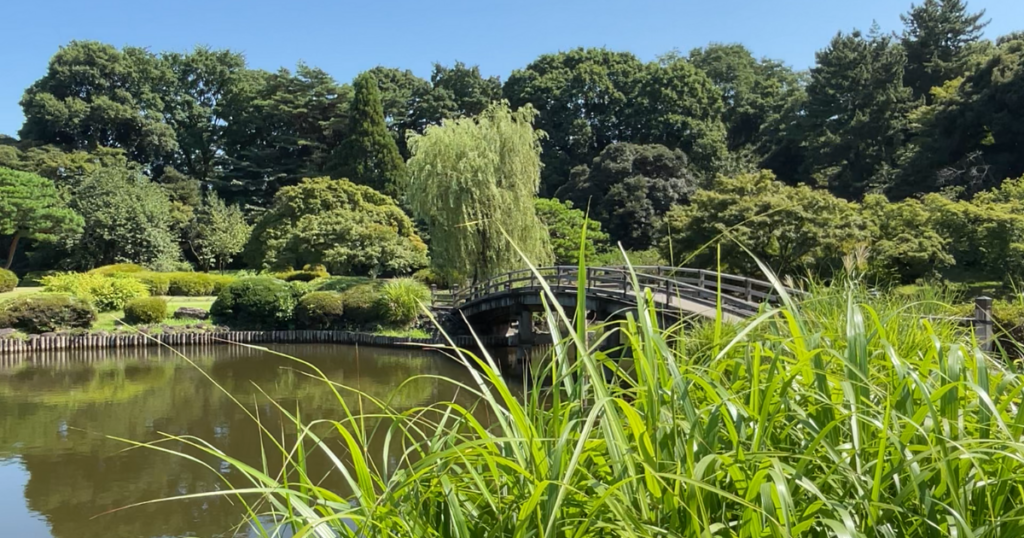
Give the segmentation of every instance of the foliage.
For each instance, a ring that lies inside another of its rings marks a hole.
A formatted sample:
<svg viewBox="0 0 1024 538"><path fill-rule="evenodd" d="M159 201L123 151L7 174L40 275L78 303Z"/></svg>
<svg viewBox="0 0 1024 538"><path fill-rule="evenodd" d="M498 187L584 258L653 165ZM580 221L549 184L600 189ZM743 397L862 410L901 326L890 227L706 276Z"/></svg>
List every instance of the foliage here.
<svg viewBox="0 0 1024 538"><path fill-rule="evenodd" d="M866 240L866 226L855 205L832 196L827 191L815 190L805 186L791 187L778 183L770 172L763 172L716 179L711 189L698 191L690 197L690 205L675 207L666 218L666 236L660 245L661 256L681 264L713 269L720 263L724 270L746 275L757 274L760 270L754 258L762 261L778 273L791 276L828 275L842 267L842 256Z"/></svg>
<svg viewBox="0 0 1024 538"><path fill-rule="evenodd" d="M147 288L152 296L165 296L169 294L171 276L167 273L149 272L133 273L132 277L143 283Z"/></svg>
<svg viewBox="0 0 1024 538"><path fill-rule="evenodd" d="M282 189L275 198L274 204L263 216L253 230L245 255L251 266L279 269L314 264L324 265L330 273L373 276L408 273L426 265L426 246L416 233L412 221L392 199L364 186L356 185L346 180L332 180L328 178L304 179L299 185Z"/></svg>
<svg viewBox="0 0 1024 538"><path fill-rule="evenodd" d="M64 264L71 268L91 268L102 265L127 262L146 265L169 259L179 259L180 252L171 233L171 205L163 190L140 173L125 169L105 168L93 173L72 190L69 206L84 218L84 232L76 240L65 243L63 249L69 254Z"/></svg>
<svg viewBox="0 0 1024 538"><path fill-rule="evenodd" d="M339 147L334 166L336 171L333 175L346 178L358 185L365 185L379 192L392 196L398 196L406 182L406 168L395 141L387 130L378 84L372 74L365 73L358 76L354 83L355 92L349 113L351 125L349 136Z"/></svg>
<svg viewBox="0 0 1024 538"><path fill-rule="evenodd" d="M209 270L214 267L222 269L231 262L233 257L242 251L248 241L252 228L246 221L241 209L236 206L228 206L215 194L210 193L196 210L195 219L188 225L187 236L190 249L204 270Z"/></svg>
<svg viewBox="0 0 1024 538"><path fill-rule="evenodd" d="M590 166L582 165L572 170L571 180L558 191L557 196L572 201L576 207L590 207L592 218L601 222L614 242L621 242L627 249L645 249L650 247L660 226L661 220L673 205L683 203L697 186L697 179L690 169L686 155L678 150L672 151L661 145L638 146L631 144L610 144L595 158Z"/></svg>
<svg viewBox="0 0 1024 538"><path fill-rule="evenodd" d="M295 321L297 326L302 329L319 330L328 330L339 329L343 325L344 299L340 293L327 291L315 291L304 296L299 300L295 310Z"/></svg>
<svg viewBox="0 0 1024 538"><path fill-rule="evenodd" d="M573 208L573 202L539 198L534 201L537 216L547 229L550 236L550 241L556 265L578 265L582 230L586 227L586 238L583 245L585 258L592 261L599 250L604 250L609 239L609 235L602 231L600 222L590 219L583 211Z"/></svg>
<svg viewBox="0 0 1024 538"><path fill-rule="evenodd" d="M182 273L166 273L168 280L168 289L167 294L171 296L185 296L192 297L218 295L227 286L236 280L233 276L225 275L218 275L203 273L180 272Z"/></svg>
<svg viewBox="0 0 1024 538"><path fill-rule="evenodd" d="M980 40L983 29L989 23L981 21L984 11L969 14L965 0L925 0L919 5L913 5L907 15L900 15L905 27L902 40L902 46L907 55L906 85L914 91L915 97L928 97L932 88L940 86L947 81L962 77L968 68L969 56L976 43Z"/></svg>
<svg viewBox="0 0 1024 538"><path fill-rule="evenodd" d="M313 283L318 291L328 291L343 292L353 287L364 284L370 283L371 279L367 277L347 276L333 276L323 280L319 280Z"/></svg>
<svg viewBox="0 0 1024 538"><path fill-rule="evenodd" d="M19 280L15 273L6 269L0 269L0 293L3 293L11 291L17 287Z"/></svg>
<svg viewBox="0 0 1024 538"><path fill-rule="evenodd" d="M372 327L384 323L387 314L384 309L384 303L380 286L375 283L354 286L342 292L344 313L346 322L359 328Z"/></svg>
<svg viewBox="0 0 1024 538"><path fill-rule="evenodd" d="M52 182L36 175L0 167L0 235L12 235L4 269L11 269L19 240L52 241L62 237L71 237L81 232L82 220L80 216L68 208L63 198Z"/></svg>
<svg viewBox="0 0 1024 538"><path fill-rule="evenodd" d="M539 263L547 263L552 257L543 224L537 218L533 203L540 181L539 134L529 125L535 113L528 106L513 113L506 104L492 105L478 117L453 120L442 125L428 127L423 135L410 137L409 142L412 153L409 164L411 178L406 196L415 215L426 222L431 239L432 253L432 269L449 283L471 279L476 282L521 266L523 255Z"/></svg>
<svg viewBox="0 0 1024 538"><path fill-rule="evenodd" d="M227 285L219 294L209 311L215 323L228 326L234 329L283 329L291 322L296 300L288 283L269 277L252 277L240 279Z"/></svg>
<svg viewBox="0 0 1024 538"><path fill-rule="evenodd" d="M629 264L635 267L648 266L658 266L671 265L670 258L663 258L661 252L656 248L652 248L639 251L626 251L624 258L623 253L617 248L613 248L608 251L598 254L589 265L596 266L623 266L627 265L627 259Z"/></svg>
<svg viewBox="0 0 1024 538"><path fill-rule="evenodd" d="M131 325L151 324L163 322L167 315L167 300L157 297L144 298L135 299L124 306L124 321Z"/></svg>
<svg viewBox="0 0 1024 538"><path fill-rule="evenodd" d="M380 291L384 318L388 324L400 327L407 327L413 323L423 311L423 307L431 305L431 291L426 285L411 278L403 278L389 281L382 286Z"/></svg>
<svg viewBox="0 0 1024 538"><path fill-rule="evenodd" d="M918 200L906 200L896 203L889 203L882 195L870 195L864 198L863 211L865 220L871 224L868 251L869 257L868 264L874 277L881 280L908 283L927 276L935 276L944 268L956 262L948 251L950 241L932 226L933 220L927 207Z"/></svg>
<svg viewBox="0 0 1024 538"><path fill-rule="evenodd" d="M138 264L130 263L117 263L119 264L106 265L92 269L87 273L91 274L105 276L112 276L116 274L134 274L146 271L146 269Z"/></svg>
<svg viewBox="0 0 1024 538"><path fill-rule="evenodd" d="M276 275L279 278L288 282L296 281L307 282L322 278L328 278L331 276L323 266L313 266L307 265L305 270L297 271L292 271L280 273Z"/></svg>
<svg viewBox="0 0 1024 538"><path fill-rule="evenodd" d="M443 279L429 268L424 268L412 274L411 278L427 286L436 286L439 288L445 288L446 284Z"/></svg>
<svg viewBox="0 0 1024 538"><path fill-rule="evenodd" d="M147 297L149 293L148 288L138 280L128 275L114 274L107 276L101 274L83 273L58 273L50 276L43 277L41 282L45 292L70 294L94 306L101 312L121 310L130 301L137 298Z"/></svg>
<svg viewBox="0 0 1024 538"><path fill-rule="evenodd" d="M35 294L18 297L0 306L0 327L7 326L35 334L51 332L63 329L90 328L97 318L96 310L85 301L66 294L50 294Z"/></svg>

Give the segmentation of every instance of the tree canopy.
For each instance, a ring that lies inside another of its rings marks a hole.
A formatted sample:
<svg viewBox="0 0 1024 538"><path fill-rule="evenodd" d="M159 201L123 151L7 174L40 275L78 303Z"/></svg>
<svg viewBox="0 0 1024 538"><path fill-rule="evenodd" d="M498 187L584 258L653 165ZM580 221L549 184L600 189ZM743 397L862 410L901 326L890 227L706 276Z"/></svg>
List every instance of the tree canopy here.
<svg viewBox="0 0 1024 538"><path fill-rule="evenodd" d="M335 176L347 178L357 184L368 186L380 192L393 196L398 195L406 180L406 168L395 141L387 130L381 98L376 79L369 72L358 76L355 82L355 94L348 117L351 123L350 135L340 147L334 163Z"/></svg>
<svg viewBox="0 0 1024 538"><path fill-rule="evenodd" d="M71 236L81 232L82 218L69 208L52 182L36 175L0 167L0 235L11 235L4 269L10 269L20 240L52 241L62 236Z"/></svg>

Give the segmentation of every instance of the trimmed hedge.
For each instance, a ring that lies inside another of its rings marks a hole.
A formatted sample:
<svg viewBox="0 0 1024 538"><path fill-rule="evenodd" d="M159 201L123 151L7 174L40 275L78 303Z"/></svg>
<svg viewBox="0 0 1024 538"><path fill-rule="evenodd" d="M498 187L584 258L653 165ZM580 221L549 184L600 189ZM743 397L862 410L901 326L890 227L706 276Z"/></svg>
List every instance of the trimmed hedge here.
<svg viewBox="0 0 1024 538"><path fill-rule="evenodd" d="M210 311L215 323L237 329L278 329L286 327L291 321L296 302L292 287L286 282L270 277L253 277L240 279L226 286L213 304Z"/></svg>
<svg viewBox="0 0 1024 538"><path fill-rule="evenodd" d="M164 273L146 272L133 275L133 277L143 283L149 290L151 295L158 296L165 296L169 294L170 280L170 276Z"/></svg>
<svg viewBox="0 0 1024 538"><path fill-rule="evenodd" d="M94 274L106 276L117 274L131 274L145 272L145 268L137 264L131 263L118 263L120 264L115 264L98 267L88 271L88 274Z"/></svg>
<svg viewBox="0 0 1024 538"><path fill-rule="evenodd" d="M149 292L146 286L133 277L117 274L110 276L88 273L59 273L42 278L46 293L67 293L92 304L101 311L114 311L123 309L126 304L134 299L148 296Z"/></svg>
<svg viewBox="0 0 1024 538"><path fill-rule="evenodd" d="M386 322L383 297L378 285L372 283L359 285L351 288L342 293L345 317L346 321L354 325L362 327L378 325Z"/></svg>
<svg viewBox="0 0 1024 538"><path fill-rule="evenodd" d="M325 291L309 293L300 299L295 310L295 320L298 328L312 330L329 330L342 328L344 321L344 299L341 293Z"/></svg>
<svg viewBox="0 0 1024 538"><path fill-rule="evenodd" d="M17 298L5 304L0 314L0 327L9 327L36 334L76 328L88 329L95 323L97 316L96 310L87 302L67 294L35 294Z"/></svg>
<svg viewBox="0 0 1024 538"><path fill-rule="evenodd" d="M149 298L144 298L136 299L127 304L124 309L124 321L132 325L160 323L166 319L167 315L167 300L156 297Z"/></svg>
<svg viewBox="0 0 1024 538"><path fill-rule="evenodd" d="M19 280L16 275L16 274L11 271L4 269L0 269L0 293L8 292L11 291L17 287Z"/></svg>

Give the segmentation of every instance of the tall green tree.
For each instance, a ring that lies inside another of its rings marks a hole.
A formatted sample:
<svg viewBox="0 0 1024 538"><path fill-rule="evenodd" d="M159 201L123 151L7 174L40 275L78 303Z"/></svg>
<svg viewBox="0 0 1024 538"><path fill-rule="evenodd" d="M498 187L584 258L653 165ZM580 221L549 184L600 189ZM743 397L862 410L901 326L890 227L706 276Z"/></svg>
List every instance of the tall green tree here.
<svg viewBox="0 0 1024 538"><path fill-rule="evenodd" d="M892 182L899 164L899 155L909 136L908 116L913 107L913 99L910 89L903 86L904 52L893 40L874 29L868 36L856 31L835 36L828 47L818 53L816 66L812 68L804 120L804 136L807 155L804 172L811 183L827 186L836 195L848 198L857 198L872 189L884 187Z"/></svg>
<svg viewBox="0 0 1024 538"><path fill-rule="evenodd" d="M537 217L534 204L540 180L540 135L531 125L536 112L527 106L513 112L506 103L492 105L476 118L462 118L427 128L424 134L411 137L410 181L407 197L415 215L427 224L431 240L433 269L452 284L470 280L476 282L525 265L520 252L536 264L549 263L552 257L546 229Z"/></svg>
<svg viewBox="0 0 1024 538"><path fill-rule="evenodd" d="M357 77L354 84L355 95L350 108L350 118L351 126L348 137L339 148L334 162L334 176L344 177L357 184L368 186L380 192L393 196L401 192L407 176L406 167L394 139L389 133L386 126L381 98L376 79L368 72Z"/></svg>
<svg viewBox="0 0 1024 538"><path fill-rule="evenodd" d="M902 44L907 56L905 84L913 90L915 97L930 99L930 90L948 81L966 75L971 48L981 39L983 29L989 22L982 21L985 11L970 13L966 0L925 0L921 5L912 5L909 13L900 16L905 27L902 37Z"/></svg>
<svg viewBox="0 0 1024 538"><path fill-rule="evenodd" d="M8 250L4 269L11 269L20 240L51 241L63 236L68 237L81 232L83 222L80 216L68 208L52 181L33 174L0 167L0 236L10 236Z"/></svg>
<svg viewBox="0 0 1024 538"><path fill-rule="evenodd" d="M598 252L606 249L609 236L601 228L601 223L588 217L584 212L573 207L571 202L564 202L554 199L536 198L535 205L537 216L548 230L555 263L561 265L578 265L583 229L586 228L585 240L582 245L585 259L592 264Z"/></svg>
<svg viewBox="0 0 1024 538"><path fill-rule="evenodd" d="M572 201L576 207L589 207L591 217L602 223L614 242L620 242L629 250L642 250L651 247L661 223L661 219L674 205L683 203L698 186L697 174L693 172L684 153L679 150L672 150L660 145L640 145L619 143L609 145L587 165L578 166L573 170L570 180L555 194L558 198Z"/></svg>
<svg viewBox="0 0 1024 538"><path fill-rule="evenodd" d="M238 206L228 206L214 193L210 193L203 200L202 204L196 209L195 217L188 227L187 236L190 250L205 271L214 267L222 269L231 262L233 257L243 250L249 239L252 227L246 222L244 214Z"/></svg>
<svg viewBox="0 0 1024 538"><path fill-rule="evenodd" d="M164 91L171 79L171 73L158 57L144 49L129 47L119 50L112 46L92 41L74 41L63 47L51 58L45 75L26 90L21 102L26 121L19 134L22 140L43 144L53 144L79 150L89 150L102 147L123 149L131 159L144 164L157 164L178 148L174 130L163 121Z"/></svg>

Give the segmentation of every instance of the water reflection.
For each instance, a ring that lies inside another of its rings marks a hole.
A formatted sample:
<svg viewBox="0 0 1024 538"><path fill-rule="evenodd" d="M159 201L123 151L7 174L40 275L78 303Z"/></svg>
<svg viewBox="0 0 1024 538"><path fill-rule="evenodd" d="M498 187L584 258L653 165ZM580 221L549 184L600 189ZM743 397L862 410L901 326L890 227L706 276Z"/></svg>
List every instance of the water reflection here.
<svg viewBox="0 0 1024 538"><path fill-rule="evenodd" d="M331 387L304 374L310 370L282 357L242 347L222 346L188 351L200 370L160 349L95 352L36 358L0 367L0 495L8 522L4 534L28 538L137 538L191 536L244 536L243 513L237 501L219 497L151 504L111 513L106 512L137 503L179 495L222 490L233 475L224 462L177 443L166 446L195 455L209 467L148 449L131 449L105 436L149 442L161 439L160 432L200 437L227 453L255 466L260 464L260 433L246 411L259 414L266 428L278 436L294 436L294 427L280 416L268 397L290 410L299 410L304 420L343 417ZM404 409L452 399L470 407L473 397L441 378L470 382L462 366L441 357L410 351L307 345L274 347L313 363L335 382L346 384L376 398L390 398L393 407ZM386 454L381 435L369 442L378 463L395 463L395 454ZM241 408L202 375L204 371L246 407ZM343 492L340 476L326 475L324 484ZM330 468L318 451L312 456L312 467ZM368 405L351 393L344 396L348 406ZM417 378L394 390L405 381L423 373L439 378ZM27 526L23 522L43 519L48 525ZM5 502L23 495L24 503ZM22 474L21 480L2 478Z"/></svg>

